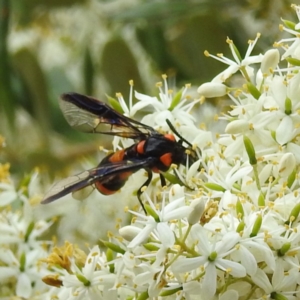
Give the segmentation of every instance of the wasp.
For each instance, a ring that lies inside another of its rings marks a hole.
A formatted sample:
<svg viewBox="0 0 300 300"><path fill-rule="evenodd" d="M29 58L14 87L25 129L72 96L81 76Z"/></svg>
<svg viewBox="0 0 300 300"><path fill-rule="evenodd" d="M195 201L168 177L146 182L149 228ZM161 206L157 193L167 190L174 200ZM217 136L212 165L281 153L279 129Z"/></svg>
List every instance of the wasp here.
<svg viewBox="0 0 300 300"><path fill-rule="evenodd" d="M91 169L67 178L60 181L53 186L45 196L41 203L46 204L91 185L95 187L99 192L105 195L109 195L113 194L122 188L131 175L141 169L145 169L147 175L147 179L137 192L138 199L145 213L147 213L141 199L142 188L149 185L152 179L153 172L160 174L162 185L166 185L165 179L161 172L166 172L172 164L190 164L195 161L196 155L191 144L179 134L169 120L166 121L174 134L164 134L160 133L151 127L123 115L118 112L105 103L94 98L76 93L64 93L59 100L60 107L68 123L74 128L87 133L97 133L116 136L133 139L135 143L127 148L111 153L102 160L97 167ZM180 139L176 142L175 134ZM183 143L187 144L186 148Z"/></svg>

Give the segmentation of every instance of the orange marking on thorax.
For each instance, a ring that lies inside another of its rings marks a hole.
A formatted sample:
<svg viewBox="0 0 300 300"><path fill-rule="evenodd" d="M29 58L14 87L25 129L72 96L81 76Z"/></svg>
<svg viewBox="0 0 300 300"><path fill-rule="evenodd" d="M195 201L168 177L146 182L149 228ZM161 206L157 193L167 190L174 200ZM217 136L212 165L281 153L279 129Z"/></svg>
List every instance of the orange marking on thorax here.
<svg viewBox="0 0 300 300"><path fill-rule="evenodd" d="M166 134L163 136L167 139L175 142L176 140L173 134Z"/></svg>

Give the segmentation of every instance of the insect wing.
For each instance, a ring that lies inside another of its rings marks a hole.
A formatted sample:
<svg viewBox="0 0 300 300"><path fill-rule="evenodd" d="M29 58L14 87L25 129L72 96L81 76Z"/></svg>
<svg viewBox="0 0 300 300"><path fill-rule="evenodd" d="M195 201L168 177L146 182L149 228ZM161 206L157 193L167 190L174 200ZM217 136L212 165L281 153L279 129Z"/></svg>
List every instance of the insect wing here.
<svg viewBox="0 0 300 300"><path fill-rule="evenodd" d="M77 200L82 200L87 198L95 189L94 185L90 185L90 186L85 187L79 190L73 191L72 193L72 197Z"/></svg>
<svg viewBox="0 0 300 300"><path fill-rule="evenodd" d="M122 137L136 139L142 139L154 133L155 132L153 128L122 115L103 102L91 97L75 93L66 93L61 96L59 104L68 123L73 127L83 132L94 133L99 133L111 135L116 135Z"/></svg>
<svg viewBox="0 0 300 300"><path fill-rule="evenodd" d="M94 176L92 176L93 170L89 170L91 171L85 171L79 174L63 179L52 186L49 191L45 196L41 203L46 204L54 201L68 194L79 190L90 185L94 182Z"/></svg>
<svg viewBox="0 0 300 300"><path fill-rule="evenodd" d="M142 168L148 168L153 162L153 158L148 158L133 160L127 160L121 161L114 163L110 163L106 165L99 166L90 170L85 171L76 175L66 178L53 185L45 196L41 203L46 204L54 201L70 193L76 192L88 186L93 184L97 181L104 183L110 180L114 174L121 174L124 172L135 172Z"/></svg>

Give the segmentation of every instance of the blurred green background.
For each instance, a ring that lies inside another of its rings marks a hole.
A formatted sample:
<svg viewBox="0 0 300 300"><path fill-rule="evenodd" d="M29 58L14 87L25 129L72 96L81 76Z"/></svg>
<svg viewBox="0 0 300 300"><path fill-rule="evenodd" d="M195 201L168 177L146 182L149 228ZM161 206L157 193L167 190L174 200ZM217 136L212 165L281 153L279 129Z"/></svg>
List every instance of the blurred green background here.
<svg viewBox="0 0 300 300"><path fill-rule="evenodd" d="M129 93L129 80L134 79L136 91L156 95L155 83L161 80L161 74L167 74L171 86L181 87L186 83L190 83L196 87L205 81L209 81L222 70L225 66L203 55L204 49L213 54L221 52L231 57L225 39L230 37L243 55L248 47L247 40L255 38L257 32L261 32L262 36L256 48L255 53L263 52L272 46L273 42L282 38L278 26L281 17L285 19L295 19L295 14L290 7L291 1L273 1L269 0L245 1L205 0L201 1L181 0L150 1L132 0L101 1L97 0L0 0L0 134L6 138L6 146L1 149L1 163L10 161L12 173L23 174L30 171L37 166L51 174L64 170L79 159L91 155L97 164L98 146L105 144L100 138L77 132L69 127L59 109L57 99L61 93L72 91L95 96L100 99L106 99L106 95L114 96L116 92L121 92L126 100Z"/></svg>

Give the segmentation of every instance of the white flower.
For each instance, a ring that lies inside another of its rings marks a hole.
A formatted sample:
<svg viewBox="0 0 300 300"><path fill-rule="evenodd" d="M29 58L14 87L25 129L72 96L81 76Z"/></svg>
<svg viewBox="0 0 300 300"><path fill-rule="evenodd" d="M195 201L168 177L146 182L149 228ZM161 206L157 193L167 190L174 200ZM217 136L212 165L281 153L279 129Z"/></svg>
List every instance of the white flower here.
<svg viewBox="0 0 300 300"><path fill-rule="evenodd" d="M109 233L109 241L102 241L108 248L105 253L100 251L98 246L93 246L87 256L67 242L63 250L56 248L46 261L51 265L43 281L53 286L50 292L40 284L41 273L45 272L44 268L37 269L36 261L44 254L38 239L49 223L35 220L28 198L12 186L0 184L0 200L2 207L0 218L0 280L6 290L9 285L15 288L11 294L32 299L38 294L44 298L69 299L140 299L144 298L204 300L273 299L299 300L300 230L300 206L299 202L300 186L299 172L300 154L300 70L299 66L300 50L299 33L300 23L285 22L285 31L294 37L280 41L280 46L286 51L282 58L287 60L287 67L283 67L284 61L279 64L279 51L272 49L259 56L250 55L257 40L251 42L243 59L231 40L227 39L233 56L233 61L220 55L215 58L227 64L228 68L209 83L205 83L198 89L205 96L220 96L226 94L234 105L218 119L222 121L218 134L196 127L195 118L199 122L199 115L189 113L197 100L189 101L186 87L175 95L168 87L166 76L162 76L165 83L158 83L159 97L134 93L139 102L133 105L133 90L131 82L128 108L122 96L118 94L119 102L127 116L132 116L146 106L152 110L142 121L162 131L169 131L166 119L170 121L188 141L192 140L200 159L188 169L179 168L175 171L179 178L186 178L187 186L180 186L169 183L169 193L164 189L158 191L156 183L150 185L152 198L146 192L142 195L148 215L129 211L133 215L132 224L120 228L122 220L118 220L119 236ZM238 71L244 76L243 83L235 82L235 86L231 88L231 81L222 82ZM86 233L84 240L91 231L97 239L100 233L97 227L89 228L89 221L85 219ZM120 201L133 195L123 191L114 198ZM14 210L14 203L22 203L22 209ZM300 6L293 7L300 19ZM260 63L258 71L252 67L252 63ZM64 230L70 224L67 218Z"/></svg>
<svg viewBox="0 0 300 300"><path fill-rule="evenodd" d="M236 250L234 247L240 239L238 234L233 232L226 234L219 240L215 242L211 241L208 237L208 232L200 226L195 225L192 229L194 239L197 244L197 248L200 256L191 258L180 258L172 265L172 270L175 274L187 272L195 271L195 275L203 272L202 287L202 294L206 296L208 300L213 297L216 291L217 285L217 268L232 275L234 277L240 278L246 276L246 270L241 264L234 262L226 258L230 253Z"/></svg>
<svg viewBox="0 0 300 300"><path fill-rule="evenodd" d="M151 114L147 114L141 121L151 126L157 126L161 127L165 130L170 130L166 125L166 119L170 120L172 124L179 122L179 124L184 125L194 126L194 117L190 113L193 107L197 102L197 100L189 101L188 96L186 95L189 85L185 86L177 95L173 95L173 91L169 90L166 75L163 75L163 88L161 84L157 84L159 91L159 100L157 97L153 97L136 92L135 91L135 96L139 101L144 102L150 104L153 108L155 112ZM180 97L181 98L176 100L176 97Z"/></svg>
<svg viewBox="0 0 300 300"><path fill-rule="evenodd" d="M102 297L106 295L112 297L117 292L108 290L112 288L115 281L115 275L110 273L108 268L103 265L101 257L101 253L98 246L94 246L90 251L86 259L85 265L81 268L78 267L74 261L74 259L71 259L71 267L72 273L70 274L65 272L62 282L64 287L69 291L69 299L97 299Z"/></svg>
<svg viewBox="0 0 300 300"><path fill-rule="evenodd" d="M9 183L0 182L0 207L2 207L8 205L17 199L18 199L19 196L13 185Z"/></svg>
<svg viewBox="0 0 300 300"><path fill-rule="evenodd" d="M16 244L25 251L29 249L37 247L43 243L38 240L43 232L44 232L51 226L52 222L47 222L43 220L35 221L30 218L27 219L25 213L15 213L8 211L10 212L3 212L0 216L0 245L9 244ZM23 207L24 208L26 207L25 203Z"/></svg>
<svg viewBox="0 0 300 300"><path fill-rule="evenodd" d="M271 281L265 272L261 269L257 269L257 271L251 278L256 285L262 289L265 298L270 297L274 298L275 295L288 297L285 299L295 299L295 300L299 298L299 291L296 290L296 284L298 280L298 268L291 269L286 273L283 268L279 264L273 272L272 277Z"/></svg>
<svg viewBox="0 0 300 300"><path fill-rule="evenodd" d="M295 36L294 38L287 38L280 40L277 44L282 46L285 51L286 52L282 55L282 59L284 59L289 56L299 59L300 57L300 42L299 33L298 31L300 26L300 22L296 23L298 24L295 24L295 28L293 29L282 26L281 28L285 31ZM300 6L296 5L292 5L292 6L295 10L297 14L298 20L300 21L300 15L299 10L300 12ZM285 47L287 43L292 43L289 47Z"/></svg>
<svg viewBox="0 0 300 300"><path fill-rule="evenodd" d="M194 225L194 224L198 223L204 211L205 205L204 200L200 198L201 199L197 199L193 200L190 206L194 209L193 210L189 215L188 218L188 222L190 225Z"/></svg>
<svg viewBox="0 0 300 300"><path fill-rule="evenodd" d="M38 260L42 258L46 254L41 248L37 248L33 250L21 253L17 256L9 249L0 248L0 260L1 264L0 269L0 281L3 283L11 282L12 285L15 280L16 284L16 295L27 299L33 297L36 293L41 293L48 288L41 282L41 277L46 274L46 269L38 267Z"/></svg>
<svg viewBox="0 0 300 300"><path fill-rule="evenodd" d="M211 55L206 50L205 55L208 56L213 57L213 58L222 62L228 65L229 67L218 75L211 81L216 82L225 82L228 78L239 70L240 70L243 76L248 79L253 75L253 69L248 66L255 63L259 63L262 61L263 55L251 56L251 53L256 44L257 41L261 34L257 34L255 41L249 41L249 46L243 60L240 56L231 39L227 38L227 42L229 45L234 60L229 59L223 56L223 54L218 54L218 56Z"/></svg>
<svg viewBox="0 0 300 300"><path fill-rule="evenodd" d="M157 209L146 192L143 194L146 195L148 201L151 206L157 217L155 220L154 217L150 216L138 215L145 220L138 220L136 223L144 226L134 239L128 244L128 248L134 248L148 239L151 233L155 234L160 241L167 247L173 245L174 241L174 236L172 231L168 223L168 221L180 219L189 215L193 209L192 207L183 205L185 201L184 197L180 197L165 205L165 195L163 198L162 209L160 210ZM136 214L135 211L131 213ZM180 192L182 189L180 187ZM171 190L170 194L173 192Z"/></svg>
<svg viewBox="0 0 300 300"><path fill-rule="evenodd" d="M168 88L167 76L163 74L163 84L158 82L157 86L159 90L159 98L147 95L134 91L134 96L138 101L133 105L133 84L130 80L130 86L129 105L127 106L122 94L117 94L119 102L126 116L132 117L140 110L147 106L151 106L154 111L153 113L149 113L145 115L141 122L150 126L161 129L165 131L170 131L170 129L166 122L168 119L176 127L183 125L188 125L190 128L195 126L194 123L194 118L190 111L199 100L190 100L187 92L190 85L186 85L181 91L174 95L173 91ZM125 139L115 136L113 142L114 150L119 149L120 140L125 148L132 144L132 140Z"/></svg>
<svg viewBox="0 0 300 300"><path fill-rule="evenodd" d="M150 98L144 101L140 101L134 104L133 103L133 82L134 81L130 80L130 87L129 102L128 107L122 95L121 94L117 94L117 97L120 104L123 110L125 116L127 116L131 118L139 111L143 109L145 107L149 105L152 105L152 99L150 99Z"/></svg>
<svg viewBox="0 0 300 300"><path fill-rule="evenodd" d="M279 166L278 167L280 176L285 177L289 176L292 172L296 166L296 162L295 157L292 153L285 153L281 158L279 162Z"/></svg>

